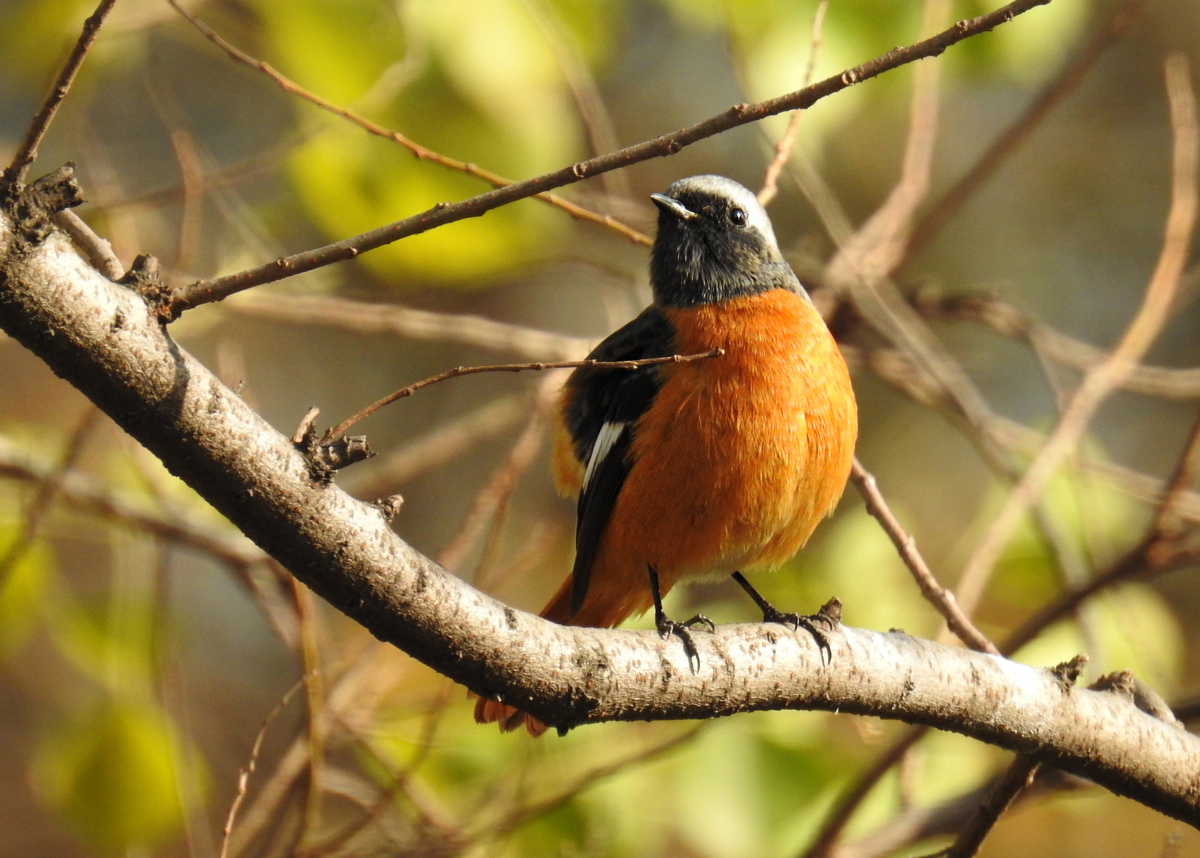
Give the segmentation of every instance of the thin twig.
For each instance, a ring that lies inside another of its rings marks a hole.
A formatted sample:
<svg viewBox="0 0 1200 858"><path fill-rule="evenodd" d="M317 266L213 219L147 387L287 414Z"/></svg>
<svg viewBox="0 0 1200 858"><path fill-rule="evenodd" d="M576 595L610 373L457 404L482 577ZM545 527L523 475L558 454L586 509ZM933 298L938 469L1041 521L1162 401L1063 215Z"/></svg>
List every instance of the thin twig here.
<svg viewBox="0 0 1200 858"><path fill-rule="evenodd" d="M52 217L54 223L68 233L76 247L83 251L90 264L111 280L118 281L124 276L125 270L108 241L98 236L83 219L71 209L65 209L56 213Z"/></svg>
<svg viewBox="0 0 1200 858"><path fill-rule="evenodd" d="M417 158L481 179L496 188L511 187L515 182L472 163L460 161L422 146L398 131L381 126L350 109L338 106L294 82L268 64L242 51L227 41L201 20L186 10L175 0L168 0L169 4L186 20L210 41L233 59L265 75L286 92L297 96L358 126L369 133L397 143L407 149ZM614 230L635 243L648 246L653 242L649 237L610 216L591 211L582 206L550 193L539 193L533 195L565 211L573 217L602 225Z"/></svg>
<svg viewBox="0 0 1200 858"><path fill-rule="evenodd" d="M1102 363L1109 356L1107 351L1059 331L996 297L984 294L938 295L931 290L920 290L912 299L913 306L923 317L935 319L948 318L978 322L1007 337L1026 341L1043 357L1065 366L1086 371ZM1140 364L1133 368L1120 385L1122 389L1143 395L1175 400L1200 399L1200 368L1173 368ZM1185 276L1179 290L1183 291L1189 283L1200 283L1200 266L1193 266Z"/></svg>
<svg viewBox="0 0 1200 858"><path fill-rule="evenodd" d="M182 200L177 251L175 255L174 268L180 272L192 269L200 245L203 222L203 202L205 190L204 172L196 149L195 139L191 133L182 129L171 130L170 140L180 172L182 189Z"/></svg>
<svg viewBox="0 0 1200 858"><path fill-rule="evenodd" d="M832 852L831 858L882 858L902 853L906 847L939 835L951 835L960 830L975 813L979 805L998 778L993 778L987 785L931 805L923 804L914 805L860 839L850 843L839 844ZM1043 767L1029 789L1023 790L1016 801L1025 802L1036 796L1092 788L1086 781L1056 769L1047 769Z"/></svg>
<svg viewBox="0 0 1200 858"><path fill-rule="evenodd" d="M236 531L212 527L190 520L177 509L164 513L147 511L127 496L119 493L78 471L68 470L61 473L55 496L63 503L79 510L111 520L114 524L143 532L163 540L190 547L209 554L216 560L241 570L266 559L266 555ZM54 480L58 468L23 454L0 435L0 478L46 485Z"/></svg>
<svg viewBox="0 0 1200 858"><path fill-rule="evenodd" d="M247 293L223 305L237 315L303 325L325 325L361 333L387 333L424 341L453 342L491 350L507 352L532 360L567 360L583 358L590 350L595 341L502 322L479 316L434 312L390 304L375 303L323 296Z"/></svg>
<svg viewBox="0 0 1200 858"><path fill-rule="evenodd" d="M988 14L960 22L933 37L893 51L799 91L754 104L740 104L702 122L656 138L452 204L440 203L429 210L339 242L282 258L255 268L211 280L201 280L175 291L163 313L173 318L190 308L217 301L243 290L355 257L367 251L452 222L481 215L500 206L635 163L676 153L682 148L725 131L778 114L810 107L821 99L913 61L938 55L955 43L990 30L1050 0L1016 0Z"/></svg>
<svg viewBox="0 0 1200 858"><path fill-rule="evenodd" d="M724 354L724 349L717 348L703 353L624 361L600 361L592 359L565 361L504 364L457 367L415 383L392 393L366 407L325 433L323 443L341 436L354 424L369 416L388 404L411 395L421 389L443 381L467 375L490 372L542 371L551 369L588 367L632 370L647 366L669 363L686 362L718 357Z"/></svg>
<svg viewBox="0 0 1200 858"><path fill-rule="evenodd" d="M387 690L395 684L394 651L388 644L378 643L369 654L356 660L348 670L331 681L327 695L329 718L353 732L351 721L361 726L374 718ZM285 802L303 776L309 763L308 739L303 734L296 737L282 755L248 811L240 828L238 849L244 853L282 811Z"/></svg>
<svg viewBox="0 0 1200 858"><path fill-rule="evenodd" d="M1078 87L1104 51L1128 29L1146 4L1146 0L1126 0L1063 68L1057 77L1047 85L1021 116L1006 128L966 174L929 207L914 229L903 259L898 262L897 268L919 255L972 195L982 186L1044 120L1050 111Z"/></svg>
<svg viewBox="0 0 1200 858"><path fill-rule="evenodd" d="M1018 796L1032 783L1040 768L1040 763L1030 756L1022 754L1016 757L1002 776L995 781L967 825L960 831L953 844L943 852L937 853L945 858L973 858L988 835L1004 813Z"/></svg>
<svg viewBox="0 0 1200 858"><path fill-rule="evenodd" d="M808 848L801 853L801 858L824 858L828 856L854 813L879 782L930 729L926 727L914 727L907 730L875 759L867 770L860 775L842 794L826 818L820 830Z"/></svg>
<svg viewBox="0 0 1200 858"><path fill-rule="evenodd" d="M979 631L958 606L952 593L938 582L918 550L914 539L903 527L895 517L879 489L874 478L855 457L850 478L864 499L868 512L876 518L893 543L905 564L909 569L926 599L938 610L956 636L965 644L973 649L998 655L999 651L993 643Z"/></svg>
<svg viewBox="0 0 1200 858"><path fill-rule="evenodd" d="M1065 592L1054 601L1043 606L1007 636L1000 647L1003 654L1010 655L1037 637L1050 625L1075 613L1084 602L1101 592L1112 589L1128 581L1184 567L1195 561L1200 552L1195 548L1182 548L1152 552L1151 547L1163 544L1156 539L1144 539L1105 571L1078 588Z"/></svg>
<svg viewBox="0 0 1200 858"><path fill-rule="evenodd" d="M970 438L993 468L1007 474L1012 466L996 441L987 431L992 414L988 403L963 368L907 302L897 285L887 277L905 251L915 212L927 192L936 114L936 75L918 74L911 108L910 127L901 179L882 206L855 232L848 231L849 223L831 193L825 192L814 170L800 176L807 191L820 191L822 219L839 249L825 270L825 283L836 292L850 297L856 311L876 331L903 350L924 375L936 381L941 405L964 419L975 431Z"/></svg>
<svg viewBox="0 0 1200 858"><path fill-rule="evenodd" d="M900 326L904 307L900 307L898 294L885 303L874 294L903 254L908 241L917 208L928 193L938 118L940 63L929 63L916 66L907 135L900 177L885 201L841 249L829 266L828 279L835 285L849 290L857 305L871 301L876 313L887 313L893 326ZM927 33L946 16L948 0L924 0L922 31Z"/></svg>
<svg viewBox="0 0 1200 858"><path fill-rule="evenodd" d="M296 579L292 577L291 582L300 633L300 648L304 666L307 710L307 759L308 776L299 841L300 846L320 832L326 779L326 700L321 661L321 650L316 601L313 593Z"/></svg>
<svg viewBox="0 0 1200 858"><path fill-rule="evenodd" d="M775 155L765 171L763 185L757 195L759 202L764 206L769 205L778 193L778 178L787 164L796 140L803 111L797 110L792 113L787 126L783 135L775 146Z"/></svg>
<svg viewBox="0 0 1200 858"><path fill-rule="evenodd" d="M1169 538L1177 535L1182 522L1178 510L1181 500L1191 487L1200 468L1200 414L1192 425L1187 441L1171 476L1167 481L1151 530L1160 540Z"/></svg>
<svg viewBox="0 0 1200 858"><path fill-rule="evenodd" d="M763 184L757 195L760 204L767 206L777 194L779 177L791 156L803 111L798 109L792 113L784 134L775 147L775 155L765 171ZM823 23L829 0L820 0L814 12L811 28L809 53L801 86L806 87L810 85L815 69L821 43L821 34Z"/></svg>
<svg viewBox="0 0 1200 858"><path fill-rule="evenodd" d="M990 572L1017 524L1082 436L1101 403L1136 366L1165 323L1186 262L1196 217L1197 199L1197 132L1195 106L1186 59L1175 53L1166 61L1166 76L1174 141L1172 196L1162 251L1141 307L1115 349L1103 363L1088 372L1051 437L1012 492L965 566L956 589L958 600L968 614L973 613L981 597Z"/></svg>
<svg viewBox="0 0 1200 858"><path fill-rule="evenodd" d="M23 185L28 169L37 157L39 147L60 105L72 86L74 80L102 25L115 4L116 0L101 0L94 13L85 20L81 34L59 75L53 88L35 116L10 164L0 175L0 194L7 193Z"/></svg>
<svg viewBox="0 0 1200 858"><path fill-rule="evenodd" d="M573 35L564 24L557 8L546 0L525 0L524 6L544 35L555 57L574 102L589 143L589 153L594 156L618 148L619 141L613 121L596 81L582 56ZM603 181L606 195L618 197L629 197L629 187L624 172L605 174Z"/></svg>
<svg viewBox="0 0 1200 858"><path fill-rule="evenodd" d="M84 135L79 140L81 158L88 166L88 195L94 199L125 200L126 194L109 146L96 135ZM141 215L144 211L138 203L107 206L98 203L92 211L104 216L105 238L111 245L118 258L135 258L137 249L143 249Z"/></svg>
<svg viewBox="0 0 1200 858"><path fill-rule="evenodd" d="M878 756L869 769L861 775L840 798L811 845L802 854L802 858L822 858L842 854L836 850L837 841L854 813L880 781L930 729L926 727L914 727L903 734ZM1073 599L1069 604L1059 603L1056 610L1041 612L1000 646L1002 656L1008 657L1054 621L1072 612L1080 602ZM1119 561L1104 577L1113 582L1126 579L1144 552L1136 548L1123 561ZM1089 590L1089 595L1099 591L1100 586ZM888 853L896 847L903 844L893 844ZM851 855L860 854L852 850Z"/></svg>
<svg viewBox="0 0 1200 858"><path fill-rule="evenodd" d="M713 722L700 723L685 731L652 747L635 751L611 762L594 767L550 797L516 809L471 838L476 841L493 841L530 821L553 811L581 793L607 778L625 771L632 767L649 762L693 740Z"/></svg>
<svg viewBox="0 0 1200 858"><path fill-rule="evenodd" d="M300 678L283 696L264 720L254 740L248 762L239 772L235 797L231 804L224 827L219 858L227 858L230 839L239 811L247 793L249 778L255 771L259 754L269 726L283 710L294 695L305 683L305 678Z"/></svg>
<svg viewBox="0 0 1200 858"><path fill-rule="evenodd" d="M495 561L498 554L514 492L520 479L529 469L542 446L548 424L548 418L555 404L563 380L551 373L543 378L526 427L514 444L505 462L489 486L493 495L491 502L491 525L475 573L473 582L476 587L488 591L493 581Z"/></svg>
<svg viewBox="0 0 1200 858"><path fill-rule="evenodd" d="M905 355L897 350L872 350L862 359L860 351L844 343L842 348L848 359L862 362L879 377L921 404L937 407L945 405L943 390ZM1031 460L1045 444L1046 436L1037 430L989 411L979 431L987 434L1007 455L1014 453ZM1140 502L1157 507L1163 501L1164 481L1148 474L1104 460L1092 459L1084 464L1088 471L1101 474L1112 480L1115 486ZM1194 491L1185 491L1180 494L1175 507L1177 513L1189 521L1200 522L1200 494Z"/></svg>
<svg viewBox="0 0 1200 858"><path fill-rule="evenodd" d="M359 474L352 470L338 484L359 498L377 498L385 496L420 475L433 471L480 444L518 425L528 414L531 397L525 392L494 400L409 440L402 447L372 459L369 467Z"/></svg>
<svg viewBox="0 0 1200 858"><path fill-rule="evenodd" d="M427 792L413 787L414 772L427 751L426 740L432 738L429 727L436 724L450 695L444 690L439 694L440 700L426 722L426 731L417 750L418 759L391 775L391 783L380 791L375 801L358 816L319 844L305 848L302 852L297 852L297 858L321 858L326 855L348 854L342 848L354 837L380 818L384 812L395 807L397 796L401 794L409 801L417 818L422 844L427 843L433 831L440 838L439 847L457 839L458 828L441 807L433 808ZM381 769L390 770L393 764L391 759L380 752L355 725L343 723L343 727L357 745L365 751ZM457 687L447 680L442 686L446 689ZM434 855L443 851L436 848L426 850Z"/></svg>
<svg viewBox="0 0 1200 858"><path fill-rule="evenodd" d="M485 550L477 569L474 585L486 591L486 567L495 548L495 542L506 518L505 512L518 480L528 469L542 444L546 427L546 416L561 385L561 379L550 373L542 382L524 429L503 461L496 467L488 480L477 493L458 532L436 558L441 565L453 572L462 573L462 563L490 521L492 525Z"/></svg>
<svg viewBox="0 0 1200 858"><path fill-rule="evenodd" d="M89 404L71 435L53 472L40 482L37 492L25 511L23 526L13 541L0 556L0 583L7 581L10 572L24 557L36 540L41 524L60 492L64 481L77 462L87 439L95 428L102 411Z"/></svg>

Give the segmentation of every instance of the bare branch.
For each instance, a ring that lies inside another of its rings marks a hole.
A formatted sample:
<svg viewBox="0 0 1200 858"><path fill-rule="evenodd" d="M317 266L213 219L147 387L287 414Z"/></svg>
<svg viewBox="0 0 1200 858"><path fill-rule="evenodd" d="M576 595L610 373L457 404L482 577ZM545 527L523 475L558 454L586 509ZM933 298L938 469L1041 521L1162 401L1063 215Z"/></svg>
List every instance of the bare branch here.
<svg viewBox="0 0 1200 858"><path fill-rule="evenodd" d="M757 195L759 202L766 207L778 193L778 179L789 159L794 145L803 111L797 110L792 113L784 134L775 147L775 155L765 171L763 184ZM809 51L801 86L806 87L810 84L814 73L821 42L821 33L829 0L819 0L813 15Z"/></svg>
<svg viewBox="0 0 1200 858"><path fill-rule="evenodd" d="M915 227L904 256L897 266L918 255L939 233L961 207L996 171L1016 150L1058 104L1079 86L1102 53L1127 30L1146 4L1146 0L1125 0L1106 22L1063 68L1057 77L1047 85L1021 116L1003 131L966 174L962 177L931 206Z"/></svg>
<svg viewBox="0 0 1200 858"><path fill-rule="evenodd" d="M437 561L451 571L460 572L466 555L476 544L490 521L491 532L474 578L476 586L485 587L487 568L514 489L519 479L528 469L542 445L547 422L546 418L563 380L559 374L550 374L543 379L531 409L527 413L526 426L503 461L496 467L488 480L477 493L457 533L437 556Z"/></svg>
<svg viewBox="0 0 1200 858"><path fill-rule="evenodd" d="M907 731L874 760L870 767L855 780L841 795L811 844L802 854L802 858L825 858L831 854L839 837L849 823L853 814L879 782L928 731L923 727L916 727Z"/></svg>
<svg viewBox="0 0 1200 858"><path fill-rule="evenodd" d="M110 279L116 281L124 276L124 267L113 251L110 243L97 235L83 219L70 209L66 209L55 214L53 219L55 224L66 231L70 235L76 246L84 252L90 263Z"/></svg>
<svg viewBox="0 0 1200 858"><path fill-rule="evenodd" d="M998 298L984 294L939 295L932 290L921 290L912 298L915 309L926 318L950 318L974 321L987 326L1001 335L1026 341L1048 360L1079 370L1089 370L1101 364L1108 356L1107 351L1059 331ZM1138 394L1176 400L1200 399L1200 368L1175 368L1137 364L1121 382L1121 388ZM1179 289L1181 293L1192 283L1200 283L1200 268L1194 266L1183 278Z"/></svg>
<svg viewBox="0 0 1200 858"><path fill-rule="evenodd" d="M472 840L495 841L530 820L549 813L606 778L625 772L636 766L653 761L683 745L690 743L707 727L709 722L703 722L653 746L632 750L610 762L594 766L552 795L535 803L516 808L497 822L491 823Z"/></svg>
<svg viewBox="0 0 1200 858"><path fill-rule="evenodd" d="M1197 200L1197 160L1200 155L1195 106L1186 60L1178 53L1168 58L1165 70L1175 142L1171 201L1162 251L1142 305L1110 357L1087 374L1047 443L1012 492L964 567L955 592L964 610L972 614L983 592L987 577L1017 524L1082 436L1101 402L1132 372L1165 323L1187 259L1196 218Z"/></svg>
<svg viewBox="0 0 1200 858"><path fill-rule="evenodd" d="M61 474L56 491L58 500L70 507L111 520L117 526L140 530L166 541L194 548L238 569L267 560L266 555L228 527L221 529L199 523L177 508L163 513L152 511L80 472L68 470ZM23 452L5 437L0 434L0 478L42 483L55 478L55 466Z"/></svg>
<svg viewBox="0 0 1200 858"><path fill-rule="evenodd" d="M50 93L35 116L10 164L0 175L0 196L19 188L24 182L28 169L38 156L38 149L58 109L69 90L102 25L115 4L116 0L101 0L93 14L86 19L80 36L60 73Z"/></svg>
<svg viewBox="0 0 1200 858"><path fill-rule="evenodd" d="M1193 564L1200 558L1200 552L1196 549L1163 550L1153 551L1153 547L1163 545L1152 534L1128 552L1105 571L1076 588L1066 591L1056 599L1044 605L1007 636L1001 647L1003 653L1012 654L1034 639L1051 624L1071 615L1087 600L1096 594L1137 578Z"/></svg>
<svg viewBox="0 0 1200 858"><path fill-rule="evenodd" d="M494 437L519 424L528 414L529 395L513 395L492 401L408 441L401 447L372 459L369 468L360 473L352 470L342 478L342 485L358 497L370 499L381 497L419 475L435 470L483 441Z"/></svg>
<svg viewBox="0 0 1200 858"><path fill-rule="evenodd" d="M588 139L590 155L598 155L615 149L620 145L615 127L597 83L570 31L564 24L558 9L544 0L524 0L524 7L542 31L555 57L574 102ZM611 196L629 196L628 180L622 172L606 173L603 180L605 193ZM647 236L642 236L635 241L648 245L652 242Z"/></svg>
<svg viewBox="0 0 1200 858"><path fill-rule="evenodd" d="M210 41L234 60L264 74L282 89L356 125L369 133L397 143L407 149L417 158L481 179L496 188L510 187L515 182L474 164L457 160L420 145L399 132L379 125L351 110L334 104L294 82L268 64L249 55L232 45L201 20L186 10L175 0L168 0L171 6L186 20ZM578 219L592 222L612 229L635 243L649 246L652 239L610 216L591 211L575 203L550 193L538 193L533 195Z"/></svg>
<svg viewBox="0 0 1200 858"><path fill-rule="evenodd" d="M304 683L302 678L286 692L264 720L254 740L249 758L245 766L239 771L235 796L230 806L222 832L222 841L218 858L227 858L230 840L240 807L246 796L250 776L254 773L259 755L269 727Z"/></svg>
<svg viewBox="0 0 1200 858"><path fill-rule="evenodd" d="M985 399L962 367L910 306L889 275L905 254L917 208L927 194L936 124L938 76L935 69L916 75L901 177L882 205L856 231L848 232L849 222L840 207L812 169L801 176L810 195L820 202L821 216L839 249L826 268L825 283L838 293L849 297L855 309L871 327L904 352L925 374L935 380L952 411L962 415L976 432L972 438L993 468L1006 472L1012 468L986 430L991 411ZM932 28L945 8L931 2L924 7L923 27Z"/></svg>
<svg viewBox="0 0 1200 858"><path fill-rule="evenodd" d="M974 858L987 835L1021 792L1029 786L1039 771L1040 763L1027 755L1018 755L1003 775L993 783L969 821L949 849L944 852L945 858Z"/></svg>
<svg viewBox="0 0 1200 858"><path fill-rule="evenodd" d="M496 351L508 352L532 360L556 361L581 359L590 351L594 341L497 321L479 316L432 312L391 304L370 303L334 297L249 293L223 304L225 309L241 316L302 325L326 325L362 333L387 333L418 340L459 343Z"/></svg>
<svg viewBox="0 0 1200 858"><path fill-rule="evenodd" d="M15 538L0 555L0 581L7 580L10 571L25 555L35 541L42 522L59 494L65 477L74 467L88 438L96 426L100 412L89 405L72 433L56 467L39 484L35 495L25 512L23 526Z"/></svg>
<svg viewBox="0 0 1200 858"><path fill-rule="evenodd" d="M755 104L740 104L695 125L525 181L519 182L455 203L441 203L424 212L333 244L276 260L261 266L212 280L202 280L175 291L162 312L171 319L196 306L217 301L243 290L355 257L364 252L455 221L480 216L495 208L603 173L654 158L670 156L689 145L722 132L781 113L808 108L821 99L910 62L941 54L946 48L965 39L990 30L1049 0L1016 0L988 14L960 22L933 37L893 51L798 91Z"/></svg>
<svg viewBox="0 0 1200 858"><path fill-rule="evenodd" d="M883 380L895 386L917 402L935 407L944 406L945 392L936 381L921 371L907 355L897 350L874 349L863 359L858 357L855 349L844 344L842 348L849 360L861 360ZM988 411L985 415L987 421L979 428L1004 450L1032 459L1044 446L1047 437L1038 430ZM1091 459L1083 465L1088 470L1102 474L1112 479L1117 487L1142 503L1157 506L1163 501L1165 487L1162 479L1104 460ZM1190 521L1200 522L1200 495L1194 491L1181 491L1173 507L1176 513Z"/></svg>
<svg viewBox="0 0 1200 858"><path fill-rule="evenodd" d="M913 576L926 599L941 613L953 633L968 646L975 650L999 655L999 651L991 641L979 631L957 605L953 593L939 583L916 547L915 539L906 532L895 517L879 489L874 478L855 457L850 478L864 499L868 512L878 520Z"/></svg>
<svg viewBox="0 0 1200 858"><path fill-rule="evenodd" d="M407 397L424 388L451 379L474 374L496 372L517 372L586 367L631 370L660 364L686 362L721 357L725 349L718 348L702 353L623 361L602 361L591 359L551 362L543 362L466 366L456 367L434 376L424 379L392 393L365 407L327 432L322 443L339 437L353 425L391 403Z"/></svg>
<svg viewBox="0 0 1200 858"><path fill-rule="evenodd" d="M1183 499L1195 481L1197 473L1200 468L1200 414L1194 421L1187 440L1171 476L1168 480L1151 529L1152 533L1161 539L1177 536L1180 529L1183 517L1178 510Z"/></svg>

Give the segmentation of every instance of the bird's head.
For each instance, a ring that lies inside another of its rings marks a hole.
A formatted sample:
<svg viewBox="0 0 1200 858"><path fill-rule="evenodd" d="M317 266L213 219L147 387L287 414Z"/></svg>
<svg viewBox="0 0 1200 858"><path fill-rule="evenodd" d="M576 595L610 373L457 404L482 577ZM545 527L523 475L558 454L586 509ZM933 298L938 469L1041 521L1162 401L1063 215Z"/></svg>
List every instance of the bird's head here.
<svg viewBox="0 0 1200 858"><path fill-rule="evenodd" d="M781 288L805 294L789 265L782 259L768 214L751 191L730 179L711 174L680 179L669 186L665 193L650 195L660 211L651 264L651 282L657 305L683 307L718 302Z"/></svg>

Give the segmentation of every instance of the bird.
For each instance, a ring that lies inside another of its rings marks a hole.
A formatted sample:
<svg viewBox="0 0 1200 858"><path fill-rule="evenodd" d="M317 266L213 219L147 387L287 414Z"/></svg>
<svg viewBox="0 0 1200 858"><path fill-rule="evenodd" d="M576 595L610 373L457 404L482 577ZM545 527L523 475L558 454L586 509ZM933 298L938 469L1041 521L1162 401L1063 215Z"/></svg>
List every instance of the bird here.
<svg viewBox="0 0 1200 858"><path fill-rule="evenodd" d="M767 212L750 190L728 177L703 175L680 179L650 197L659 211L650 264L651 305L600 343L588 357L602 363L722 351L712 358L643 366L633 369L586 366L575 369L560 392L552 465L559 490L577 498L576 554L572 571L539 615L558 624L610 628L653 607L656 627L663 636L679 635L691 661L698 658L689 629L712 622L700 615L680 624L665 616L661 599L679 580L729 574L757 602L766 621L802 625L807 618L778 611L757 593L742 573L776 568L797 553L840 499L850 473L858 430L856 402L847 367L833 336L781 252ZM480 695L475 706L475 721L498 724L504 733L523 725L535 737L547 729L540 720L500 701Z"/></svg>

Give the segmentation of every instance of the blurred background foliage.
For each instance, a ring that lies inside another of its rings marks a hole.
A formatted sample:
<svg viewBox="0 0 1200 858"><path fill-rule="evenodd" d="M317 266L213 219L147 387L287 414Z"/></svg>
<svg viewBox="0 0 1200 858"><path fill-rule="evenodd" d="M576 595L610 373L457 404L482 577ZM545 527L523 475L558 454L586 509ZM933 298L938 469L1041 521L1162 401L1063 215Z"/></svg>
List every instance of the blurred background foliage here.
<svg viewBox="0 0 1200 858"><path fill-rule="evenodd" d="M12 340L0 339L0 852L33 855L215 855L253 745L261 742L228 855L799 856L844 790L905 727L822 713L759 713L706 724L610 724L536 741L474 726L463 692L330 611L298 587ZM698 121L735 104L800 88L813 50L814 0L218 0L187 5L225 38L315 93L443 155L516 180ZM41 153L37 173L75 159L89 202L80 212L128 264L138 252L157 255L175 282L227 273L487 190L485 181L435 163L282 91L264 74L234 63L162 0L121 0ZM647 302L646 250L615 232L528 200L187 315L171 332L287 434L314 403L330 424L390 390L454 365L577 354ZM1191 0L1148 0L1122 35L946 227L896 274L906 293L991 293L1057 330L1102 347L1113 343L1137 307L1159 250L1169 190L1170 142L1161 66L1170 49L1200 60L1200 7ZM535 611L569 569L574 512L548 481L544 403L559 379L489 375L447 383L394 406L362 425L380 456L343 474L340 484L368 499L402 491L399 533L505 602ZM1196 412L1195 392L1161 396L1116 393L1041 506L1042 524L1021 529L1002 558L979 614L983 630L999 639L1066 588L1102 571L1139 539L1154 510L1109 463L1162 478L1171 472ZM951 583L1007 493L959 423L909 397L868 369L879 340L856 319L839 316L862 413L861 455L942 579ZM914 74L908 67L823 101L806 114L771 212L782 245L817 294L834 244L797 180L814 170L857 225L885 199L899 174ZM1112 14L1116 2L1057 0L944 54L933 197L951 185ZM1174 701L1200 688L1200 587L1191 567L1109 590L1029 643L1017 657L1042 666L1088 651L1089 677L1128 667ZM936 636L940 623L852 489L807 550L762 588L775 603L809 609L836 593L851 625ZM1195 854L1200 838L1180 825L1093 787L1030 800L1001 824L983 855L1146 856ZM654 216L645 196L683 175L715 171L759 188L786 116L563 190L563 196L649 232ZM89 0L6 0L0 4L0 143L11 152L93 5ZM907 811L973 791L1003 766L1005 754L953 735L931 735L869 795L846 835L854 841ZM1054 422L1058 393L1032 348L970 321L944 319L931 324L1001 416L1045 432ZM822 24L814 75L824 77L919 37L921 2L831 0ZM1194 276L1149 361L1178 369L1200 363ZM701 607L718 622L752 620L750 606L724 582L672 592L677 614ZM393 304L452 317L401 331L381 328ZM354 321L328 309L294 315L310 299L362 301ZM510 324L500 346L465 315ZM945 23L990 9L975 0L952 3ZM1079 374L1059 369L1050 379L1069 388ZM904 845L896 854L926 852L936 841Z"/></svg>

